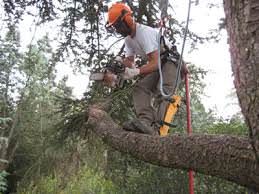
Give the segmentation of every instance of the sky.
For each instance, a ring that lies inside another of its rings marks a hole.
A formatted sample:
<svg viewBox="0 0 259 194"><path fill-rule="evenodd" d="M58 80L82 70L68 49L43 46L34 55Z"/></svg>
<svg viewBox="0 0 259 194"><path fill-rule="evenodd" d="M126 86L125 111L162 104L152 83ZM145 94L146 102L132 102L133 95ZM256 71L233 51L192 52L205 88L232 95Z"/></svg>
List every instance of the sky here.
<svg viewBox="0 0 259 194"><path fill-rule="evenodd" d="M227 41L227 34L225 30L221 30L221 39L218 43L212 42L208 42L197 46L197 49L191 52L190 44L190 40L187 39L185 48L184 57L185 61L190 62L198 66L203 68L209 72L204 81L206 82L205 93L206 95L201 98L207 110L211 109L215 111L218 116L227 119L240 110L236 98L227 97L232 93L234 87L230 61L230 56ZM212 29L218 28L219 19L224 17L224 11L222 7L222 0L207 0L205 1L199 1L198 5L192 5L191 12L191 18L189 26L190 30L200 35L207 35L210 31ZM79 74L81 73L74 74L72 69L69 64L59 63L57 67L58 73L57 80L60 80L63 76L68 75L68 86L73 87L73 93L76 97L80 98L86 90L88 86L88 82L89 74L85 68L84 74ZM49 32L53 34L55 26L46 24L44 26L35 28L35 21L31 18L27 18L21 22L20 28L22 45L24 47L32 42L34 42L47 32ZM175 0L170 2L173 6L174 10L171 16L181 21L185 21L187 16L188 0ZM211 2L219 6L211 9L208 8ZM181 46L182 40L177 40L179 44L178 50L181 50ZM109 46L112 43L108 43Z"/></svg>
<svg viewBox="0 0 259 194"><path fill-rule="evenodd" d="M205 91L205 95L202 99L206 109L214 109L218 116L222 116L224 118L230 118L234 114L240 110L236 96L232 97L228 97L234 92L234 88L229 49L229 45L227 43L227 34L226 30L221 30L221 38L219 42L208 42L198 45L198 49L191 52L190 45L187 40L186 46L184 54L184 59L208 71L208 74L204 80L206 84ZM191 10L191 20L189 26L190 30L202 36L208 34L211 29L217 28L221 18L224 18L223 2L220 0L208 0L199 2L198 6L192 5ZM185 22L187 16L188 0L175 0L174 9L176 18ZM218 6L209 9L209 5L213 3Z"/></svg>

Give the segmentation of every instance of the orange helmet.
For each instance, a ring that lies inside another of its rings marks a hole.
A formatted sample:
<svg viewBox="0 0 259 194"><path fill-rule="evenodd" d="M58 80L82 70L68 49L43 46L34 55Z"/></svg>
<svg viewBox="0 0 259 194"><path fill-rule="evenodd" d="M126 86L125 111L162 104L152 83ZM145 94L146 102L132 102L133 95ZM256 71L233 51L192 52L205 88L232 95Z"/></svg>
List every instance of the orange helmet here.
<svg viewBox="0 0 259 194"><path fill-rule="evenodd" d="M133 23L133 20L131 16L132 11L131 11L130 7L129 7L123 3L119 2L117 2L110 7L108 11L108 26L112 26L120 17L120 20L125 20L129 27L131 27Z"/></svg>

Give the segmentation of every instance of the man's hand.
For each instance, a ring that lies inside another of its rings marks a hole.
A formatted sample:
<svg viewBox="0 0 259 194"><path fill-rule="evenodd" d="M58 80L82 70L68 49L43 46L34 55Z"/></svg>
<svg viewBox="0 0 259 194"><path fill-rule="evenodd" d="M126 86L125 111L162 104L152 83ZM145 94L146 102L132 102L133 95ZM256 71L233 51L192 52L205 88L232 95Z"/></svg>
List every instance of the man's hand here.
<svg viewBox="0 0 259 194"><path fill-rule="evenodd" d="M189 70L187 66L188 65L184 63L182 69L184 73L185 74L189 74L190 73Z"/></svg>
<svg viewBox="0 0 259 194"><path fill-rule="evenodd" d="M136 76L140 74L140 70L137 68L130 68L126 67L125 72L124 71L123 77L125 80L130 79L131 79Z"/></svg>
<svg viewBox="0 0 259 194"><path fill-rule="evenodd" d="M114 60L119 62L125 65L125 67L131 68L135 68L134 60L134 56L130 56L130 57L123 58L120 56L116 56Z"/></svg>
<svg viewBox="0 0 259 194"><path fill-rule="evenodd" d="M114 60L118 62L123 63L123 58L120 56L116 56Z"/></svg>
<svg viewBox="0 0 259 194"><path fill-rule="evenodd" d="M182 66L181 73L180 71L181 77L181 79L184 79L185 75L190 73L188 68L186 64L184 63Z"/></svg>
<svg viewBox="0 0 259 194"><path fill-rule="evenodd" d="M109 71L107 71L104 75L104 79L103 80L106 86L107 85L113 87L115 87L117 79L117 75L114 74Z"/></svg>

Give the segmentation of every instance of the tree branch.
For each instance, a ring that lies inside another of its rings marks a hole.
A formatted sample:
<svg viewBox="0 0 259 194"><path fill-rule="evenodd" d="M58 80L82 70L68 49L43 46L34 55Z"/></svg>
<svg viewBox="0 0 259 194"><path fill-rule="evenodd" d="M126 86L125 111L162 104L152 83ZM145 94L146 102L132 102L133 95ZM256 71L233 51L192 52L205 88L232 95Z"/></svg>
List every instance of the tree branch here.
<svg viewBox="0 0 259 194"><path fill-rule="evenodd" d="M194 134L189 136L184 134L176 134L166 137L152 136L143 134L128 132L121 130L119 126L113 122L111 118L107 113L95 106L91 106L88 111L89 114L88 123L94 130L106 143L119 151L127 153L138 159L157 165L172 168L182 169L186 170L191 169L197 172L222 178L259 191L259 164L257 163L248 139L240 137L227 135Z"/></svg>

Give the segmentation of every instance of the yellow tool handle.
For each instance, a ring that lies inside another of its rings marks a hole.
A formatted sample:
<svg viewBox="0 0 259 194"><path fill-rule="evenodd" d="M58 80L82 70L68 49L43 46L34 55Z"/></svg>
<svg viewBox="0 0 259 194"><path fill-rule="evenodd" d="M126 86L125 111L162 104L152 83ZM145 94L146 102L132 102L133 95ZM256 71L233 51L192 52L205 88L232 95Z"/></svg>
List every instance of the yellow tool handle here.
<svg viewBox="0 0 259 194"><path fill-rule="evenodd" d="M176 95L172 96L172 101L169 105L167 109L167 110L164 121L166 123L170 123L172 122L177 111L179 106L180 106L181 101L181 97L179 96ZM168 131L170 127L166 124L165 124L160 127L160 136L164 136L168 135Z"/></svg>

